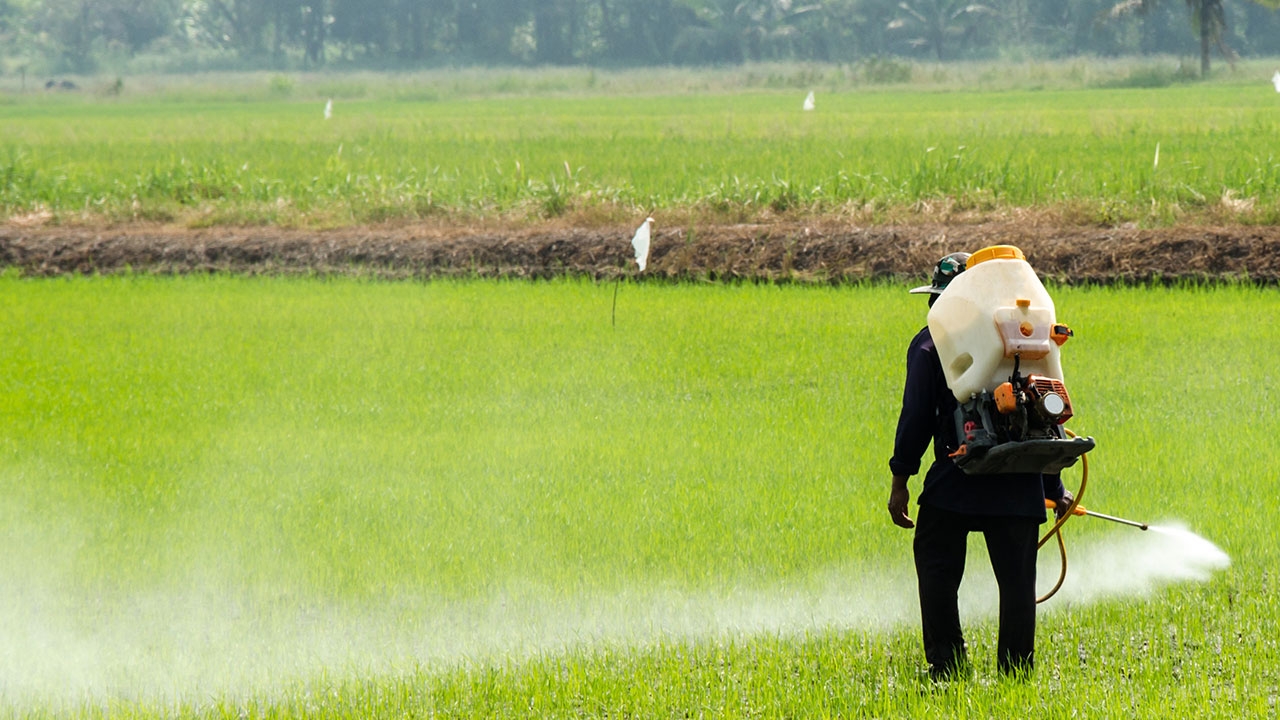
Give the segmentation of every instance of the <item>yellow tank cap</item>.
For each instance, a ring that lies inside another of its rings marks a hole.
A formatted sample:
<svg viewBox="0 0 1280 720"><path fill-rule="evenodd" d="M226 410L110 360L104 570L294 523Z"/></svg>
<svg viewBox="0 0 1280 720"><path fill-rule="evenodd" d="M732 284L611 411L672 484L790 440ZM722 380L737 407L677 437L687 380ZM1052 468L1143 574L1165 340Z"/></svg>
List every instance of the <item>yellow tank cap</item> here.
<svg viewBox="0 0 1280 720"><path fill-rule="evenodd" d="M977 251L972 254L967 261L966 265L966 269L971 268L980 263L988 260L1001 259L1026 260L1022 252L1018 247L1010 245L996 245L984 248Z"/></svg>

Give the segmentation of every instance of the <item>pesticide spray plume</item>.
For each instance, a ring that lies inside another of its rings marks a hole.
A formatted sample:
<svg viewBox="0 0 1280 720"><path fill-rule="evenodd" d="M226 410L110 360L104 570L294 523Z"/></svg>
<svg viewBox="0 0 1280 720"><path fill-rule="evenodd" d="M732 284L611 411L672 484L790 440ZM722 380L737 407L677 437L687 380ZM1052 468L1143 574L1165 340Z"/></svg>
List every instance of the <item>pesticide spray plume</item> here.
<svg viewBox="0 0 1280 720"><path fill-rule="evenodd" d="M1160 524L1150 524L1146 533L1109 533L1103 537L1086 538L1073 543L1072 574L1058 596L1070 603L1089 603L1117 597L1147 598L1164 586L1180 582L1206 582L1214 573L1230 566L1230 558L1222 549L1178 522L1171 521Z"/></svg>
<svg viewBox="0 0 1280 720"><path fill-rule="evenodd" d="M299 592L264 602L264 594L224 567L206 578L186 577L167 587L101 601L68 593L67 578L50 578L43 586L0 592L0 622L6 651L0 659L0 712L51 709L61 712L110 704L174 705L212 697L237 702L256 697L284 696L322 677L396 677L490 663L517 663L542 656L611 647L643 651L662 644L805 635L814 631L885 633L908 625L915 616L910 603L885 603L884 597L910 597L914 582L907 570L843 567L809 577L747 587L728 579L701 590L653 582L568 594L553 586L508 577L487 595L464 600L400 595L351 607Z"/></svg>
<svg viewBox="0 0 1280 720"><path fill-rule="evenodd" d="M544 584L506 577L487 595L464 600L398 595L356 607L332 603L309 593L265 594L229 564L212 562L206 573L176 578L171 586L104 600L76 595L72 576L47 575L48 564L32 562L25 567L24 586L0 591L0 628L5 629L5 659L0 664L0 706L17 709L81 707L113 702L168 704L204 697L241 698L283 695L314 678L344 675L393 677L491 662L504 663L607 646L644 650L661 644L766 637L803 637L817 631L877 635L900 631L918 622L913 573L902 564L873 567L852 564L763 584L740 584L729 576L703 590L663 584L662 580L571 594ZM1145 596L1172 582L1202 581L1230 561L1211 543L1180 527L1152 526L1149 533L1113 533L1076 542L1072 579L1061 592L1073 608L1114 596ZM991 623L999 606L994 579L973 578L961 588L965 621Z"/></svg>

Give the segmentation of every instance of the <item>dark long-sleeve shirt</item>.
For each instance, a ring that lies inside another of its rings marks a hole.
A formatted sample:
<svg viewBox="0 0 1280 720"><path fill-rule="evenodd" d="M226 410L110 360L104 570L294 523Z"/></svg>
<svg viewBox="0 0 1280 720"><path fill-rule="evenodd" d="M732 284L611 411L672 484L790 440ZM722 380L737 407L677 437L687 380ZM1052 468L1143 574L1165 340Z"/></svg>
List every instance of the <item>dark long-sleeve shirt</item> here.
<svg viewBox="0 0 1280 720"><path fill-rule="evenodd" d="M926 473L917 503L960 513L980 515L1037 517L1043 522L1046 517L1044 502L1046 498L1057 500L1063 497L1063 485L1058 474L1021 473L973 475L965 474L948 455L958 447L954 416L957 403L947 384L930 332L926 326L912 339L907 354L907 364L901 412L897 427L893 454L889 464L893 475L912 476L919 472L922 458L932 441L935 458Z"/></svg>

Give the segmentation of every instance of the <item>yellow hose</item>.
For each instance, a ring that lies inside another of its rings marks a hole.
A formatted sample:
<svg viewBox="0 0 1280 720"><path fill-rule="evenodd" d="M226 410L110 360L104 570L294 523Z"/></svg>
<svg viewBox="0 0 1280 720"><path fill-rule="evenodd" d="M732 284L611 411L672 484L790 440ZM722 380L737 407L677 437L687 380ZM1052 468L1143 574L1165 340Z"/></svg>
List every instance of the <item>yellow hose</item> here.
<svg viewBox="0 0 1280 720"><path fill-rule="evenodd" d="M1044 602L1056 594L1064 582L1067 570L1067 558L1065 544L1061 532L1061 527L1072 517L1073 512L1080 503L1086 490L1088 478L1088 464L1087 453L1080 456L1082 468L1080 484L1072 502L1051 528L1040 540L1037 546L1037 550L1043 547L1051 537L1056 536L1061 558L1061 570L1057 581L1053 588L1037 599L1037 604ZM1064 428L1067 434L1073 437L1077 437L1075 433Z"/></svg>

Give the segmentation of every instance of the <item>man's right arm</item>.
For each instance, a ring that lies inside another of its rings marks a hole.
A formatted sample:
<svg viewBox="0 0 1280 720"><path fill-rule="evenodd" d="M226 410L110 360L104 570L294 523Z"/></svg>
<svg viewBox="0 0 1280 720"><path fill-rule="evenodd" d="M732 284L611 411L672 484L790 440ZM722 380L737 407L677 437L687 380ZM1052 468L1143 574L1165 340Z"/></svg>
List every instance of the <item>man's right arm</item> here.
<svg viewBox="0 0 1280 720"><path fill-rule="evenodd" d="M888 510L895 525L909 529L914 527L914 523L908 513L910 495L907 483L907 476L894 474L892 478L892 487L888 505Z"/></svg>
<svg viewBox="0 0 1280 720"><path fill-rule="evenodd" d="M932 439L936 413L936 388L931 356L918 340L908 349L902 405L895 436L894 452L889 464L893 478L889 506L892 521L900 527L909 528L914 525L908 514L910 495L907 484L908 478L919 472L921 461Z"/></svg>

